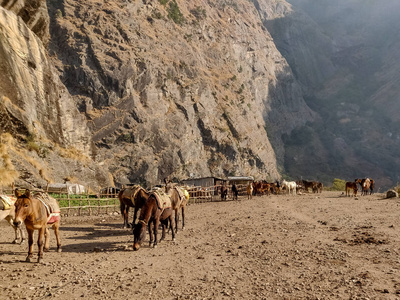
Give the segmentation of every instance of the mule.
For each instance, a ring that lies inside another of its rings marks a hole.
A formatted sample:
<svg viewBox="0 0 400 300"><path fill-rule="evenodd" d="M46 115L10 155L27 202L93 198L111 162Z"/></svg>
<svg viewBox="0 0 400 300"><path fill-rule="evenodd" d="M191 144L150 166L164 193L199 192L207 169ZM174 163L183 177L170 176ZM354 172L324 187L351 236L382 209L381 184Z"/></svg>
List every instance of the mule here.
<svg viewBox="0 0 400 300"><path fill-rule="evenodd" d="M226 185L222 185L220 189L221 189L221 201L226 201L227 199L228 189Z"/></svg>
<svg viewBox="0 0 400 300"><path fill-rule="evenodd" d="M346 182L345 186L345 190L346 196L351 196L350 194L350 190L353 190L353 196L355 196L356 198L358 190L357 186L357 182L355 181L353 182Z"/></svg>
<svg viewBox="0 0 400 300"><path fill-rule="evenodd" d="M237 187L235 183L233 183L232 186L232 196L233 200L238 200L238 194L239 192Z"/></svg>
<svg viewBox="0 0 400 300"><path fill-rule="evenodd" d="M0 221L4 219L12 226L15 232L15 238L12 243L15 244L20 240L19 244L22 244L25 240L25 236L24 231L22 227L18 227L13 224L15 217L15 206L14 204L16 199L12 197L9 197L5 195L0 195Z"/></svg>
<svg viewBox="0 0 400 300"><path fill-rule="evenodd" d="M185 214L186 206L189 200L189 194L187 190L181 187L175 187L175 191L176 191L175 197L179 197L179 200L175 202L172 198L171 200L172 204L173 205L177 204L175 208L173 206L173 208L175 212L175 233L179 232L178 231L179 215L179 209L181 209L182 217L182 230L186 229L185 228Z"/></svg>
<svg viewBox="0 0 400 300"><path fill-rule="evenodd" d="M247 186L246 190L247 192L248 199L252 199L253 191L253 184L251 183L250 182Z"/></svg>
<svg viewBox="0 0 400 300"><path fill-rule="evenodd" d="M60 221L60 209L56 200L47 194L42 192L31 195L30 190L26 189L24 194L20 193L16 188L15 193L17 199L15 203L15 213L14 226L20 227L24 223L28 233L28 255L26 259L27 262L31 262L33 257L33 235L35 230L38 230L38 239L37 243L38 247L38 263L42 262L43 258L43 252L49 250L50 236L48 226L49 225L53 228L57 242L57 252L61 252L61 244L59 231Z"/></svg>
<svg viewBox="0 0 400 300"><path fill-rule="evenodd" d="M136 220L138 211L143 205L149 196L149 192L148 192L142 187L136 184L135 186L123 189L119 192L118 196L120 203L120 211L124 221L123 228L129 228L130 226L128 221L129 215L129 211L130 207L134 207L134 214L132 224L134 228Z"/></svg>
<svg viewBox="0 0 400 300"><path fill-rule="evenodd" d="M289 182L285 180L283 180L281 185L283 186L281 187L285 187L289 195L291 192L294 195L296 195L296 191L297 185L295 181L291 181Z"/></svg>
<svg viewBox="0 0 400 300"><path fill-rule="evenodd" d="M133 231L134 239L133 248L135 251L139 250L145 238L146 234L146 226L148 230L150 237L149 245L157 248L158 234L158 228L161 220L163 227L163 239L165 236L165 228L168 224L168 220L171 225L170 227L172 231L172 240L175 240L175 234L174 230L172 214L173 210L170 203L168 201L169 195L161 195L156 192L152 192L142 206L139 218L138 224L134 227ZM163 204L163 199L166 201ZM154 233L154 239L152 238Z"/></svg>
<svg viewBox="0 0 400 300"><path fill-rule="evenodd" d="M373 193L369 192L371 187L371 180L369 178L366 178L362 179L356 179L355 182L359 183L361 187L361 195L368 195L369 193L371 194ZM373 183L374 185L374 182ZM372 188L373 190L373 187Z"/></svg>

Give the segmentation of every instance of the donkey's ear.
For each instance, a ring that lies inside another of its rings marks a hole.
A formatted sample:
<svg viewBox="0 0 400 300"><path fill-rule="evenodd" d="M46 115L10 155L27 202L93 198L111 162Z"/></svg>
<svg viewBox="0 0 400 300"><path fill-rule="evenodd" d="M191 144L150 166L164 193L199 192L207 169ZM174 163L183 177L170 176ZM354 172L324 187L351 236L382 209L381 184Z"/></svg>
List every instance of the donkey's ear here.
<svg viewBox="0 0 400 300"><path fill-rule="evenodd" d="M30 198L30 191L31 190L27 189L25 191L25 196L28 198Z"/></svg>
<svg viewBox="0 0 400 300"><path fill-rule="evenodd" d="M22 195L17 188L16 188L14 192L14 193L17 198L21 196Z"/></svg>

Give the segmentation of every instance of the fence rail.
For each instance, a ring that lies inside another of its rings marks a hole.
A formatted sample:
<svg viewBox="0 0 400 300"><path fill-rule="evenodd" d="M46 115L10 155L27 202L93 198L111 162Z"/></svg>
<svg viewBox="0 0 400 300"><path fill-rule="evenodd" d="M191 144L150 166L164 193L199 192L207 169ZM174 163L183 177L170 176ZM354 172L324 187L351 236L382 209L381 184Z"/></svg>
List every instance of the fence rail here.
<svg viewBox="0 0 400 300"><path fill-rule="evenodd" d="M113 213L120 211L120 203L116 194L86 194L76 195L61 191L57 193L50 193L48 194L58 201L62 214L66 216L77 215L77 216L88 215L96 215ZM216 185L207 187L197 186L186 187L189 193L189 198L188 205L209 202L214 202L221 201L221 196L220 191L221 185ZM239 199L244 197L246 195L246 185L237 185L239 193ZM227 185L228 191L227 200L233 200L233 196L231 188L233 186ZM9 196L13 196L13 191L2 189L0 193Z"/></svg>

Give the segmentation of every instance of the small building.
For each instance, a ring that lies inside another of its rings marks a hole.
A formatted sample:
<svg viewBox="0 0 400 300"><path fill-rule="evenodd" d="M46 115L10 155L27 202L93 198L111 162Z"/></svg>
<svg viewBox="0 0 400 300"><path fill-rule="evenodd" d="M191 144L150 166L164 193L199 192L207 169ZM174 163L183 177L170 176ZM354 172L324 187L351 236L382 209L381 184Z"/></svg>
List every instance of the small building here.
<svg viewBox="0 0 400 300"><path fill-rule="evenodd" d="M49 184L47 187L47 192L50 193L58 193L77 194L85 194L86 190L84 186L79 184L69 183L52 183L54 184Z"/></svg>
<svg viewBox="0 0 400 300"><path fill-rule="evenodd" d="M227 179L230 185L234 183L237 184L242 184L247 185L249 183L254 181L254 178L251 176L231 176L233 177L228 177Z"/></svg>
<svg viewBox="0 0 400 300"><path fill-rule="evenodd" d="M201 178L193 178L182 180L183 184L188 186L205 187L212 187L217 185L221 185L222 183L226 181L226 180L220 178L212 177L205 177Z"/></svg>

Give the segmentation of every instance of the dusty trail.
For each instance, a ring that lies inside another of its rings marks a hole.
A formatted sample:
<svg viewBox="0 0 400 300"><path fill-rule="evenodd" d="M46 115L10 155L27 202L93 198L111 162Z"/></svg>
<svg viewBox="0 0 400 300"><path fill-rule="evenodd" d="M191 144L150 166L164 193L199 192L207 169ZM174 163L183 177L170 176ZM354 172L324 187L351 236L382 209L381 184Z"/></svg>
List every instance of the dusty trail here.
<svg viewBox="0 0 400 300"><path fill-rule="evenodd" d="M0 245L0 269L2 276L0 284L0 299L79 299L83 297L91 299L127 298L140 299L365 299L400 299L400 236L399 199L381 199L382 195L365 196L358 199L341 197L339 192L326 192L318 195L312 194L293 196L286 195L255 197L251 200L206 203L187 206L187 229L179 232L176 241L172 243L170 235L155 249L148 248L147 244L137 252L132 251L133 238L130 230L122 229L122 216L72 217L63 219L61 229L63 250L61 254L55 252L55 239L51 231L51 252L45 253L44 264L24 263L28 245L12 245L13 231L4 221L0 223L1 234Z"/></svg>

